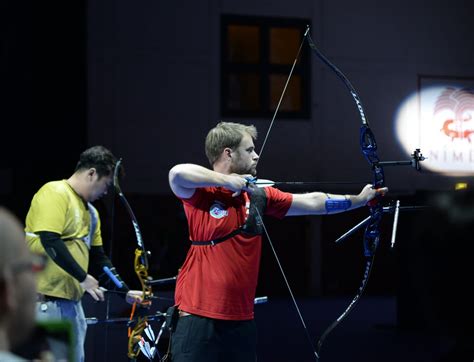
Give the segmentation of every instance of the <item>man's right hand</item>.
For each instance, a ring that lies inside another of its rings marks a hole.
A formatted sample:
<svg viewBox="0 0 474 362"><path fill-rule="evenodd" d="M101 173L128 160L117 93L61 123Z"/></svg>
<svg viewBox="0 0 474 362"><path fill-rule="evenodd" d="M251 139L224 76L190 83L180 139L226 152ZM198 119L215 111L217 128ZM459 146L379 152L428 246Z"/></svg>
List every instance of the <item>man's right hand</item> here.
<svg viewBox="0 0 474 362"><path fill-rule="evenodd" d="M254 177L250 174L243 175L235 174L228 174L230 175L226 175L227 182L225 188L226 188L234 192L231 197L235 197L241 194L242 191L251 191L251 189L248 185L248 179L252 178Z"/></svg>
<svg viewBox="0 0 474 362"><path fill-rule="evenodd" d="M99 301L104 301L104 294L103 290L100 289L98 281L91 275L87 274L86 278L80 284L83 289L92 296L94 300Z"/></svg>

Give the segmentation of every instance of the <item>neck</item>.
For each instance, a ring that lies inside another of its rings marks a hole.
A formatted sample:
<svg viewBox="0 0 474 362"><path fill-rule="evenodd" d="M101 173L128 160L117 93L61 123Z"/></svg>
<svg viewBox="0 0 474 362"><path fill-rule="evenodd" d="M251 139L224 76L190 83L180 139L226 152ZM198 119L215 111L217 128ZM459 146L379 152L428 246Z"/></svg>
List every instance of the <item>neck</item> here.
<svg viewBox="0 0 474 362"><path fill-rule="evenodd" d="M229 163L223 162L217 162L213 165L213 169L216 173L217 172L224 174L228 174L227 175L232 173L229 166Z"/></svg>
<svg viewBox="0 0 474 362"><path fill-rule="evenodd" d="M66 180L66 181L76 193L82 199L86 202L85 191L79 175L75 172L71 177Z"/></svg>

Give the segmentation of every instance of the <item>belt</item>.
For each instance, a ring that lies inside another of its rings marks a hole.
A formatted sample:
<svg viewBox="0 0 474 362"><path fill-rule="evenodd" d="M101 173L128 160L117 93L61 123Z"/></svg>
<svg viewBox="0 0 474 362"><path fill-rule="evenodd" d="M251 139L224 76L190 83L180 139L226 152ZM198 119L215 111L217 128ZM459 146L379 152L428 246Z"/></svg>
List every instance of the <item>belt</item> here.
<svg viewBox="0 0 474 362"><path fill-rule="evenodd" d="M183 317L193 315L189 313L181 310L179 310L179 317Z"/></svg>
<svg viewBox="0 0 474 362"><path fill-rule="evenodd" d="M52 301L65 300L65 298L56 297L42 294L41 293L37 293L37 302L47 302Z"/></svg>

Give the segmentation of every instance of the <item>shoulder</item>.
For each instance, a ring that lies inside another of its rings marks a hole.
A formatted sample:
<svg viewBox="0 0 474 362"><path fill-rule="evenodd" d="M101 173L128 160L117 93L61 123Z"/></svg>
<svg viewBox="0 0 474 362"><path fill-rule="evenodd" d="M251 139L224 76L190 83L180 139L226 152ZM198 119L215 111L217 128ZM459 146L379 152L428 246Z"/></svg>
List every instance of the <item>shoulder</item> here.
<svg viewBox="0 0 474 362"><path fill-rule="evenodd" d="M60 180L56 181L51 181L46 183L39 189L38 193L43 192L66 192L69 190L69 186L65 180Z"/></svg>
<svg viewBox="0 0 474 362"><path fill-rule="evenodd" d="M179 198L184 204L188 204L194 206L200 205L200 204L215 200L217 196L217 198L222 198L222 195L231 192L220 187L199 187L201 188L196 188L194 194L189 198Z"/></svg>
<svg viewBox="0 0 474 362"><path fill-rule="evenodd" d="M292 204L293 200L293 194L279 190L273 187L266 187L265 190L267 197L267 204L266 215L270 215L278 218L282 218L286 215Z"/></svg>
<svg viewBox="0 0 474 362"><path fill-rule="evenodd" d="M264 189L267 197L268 199L276 201L281 200L289 200L291 201L293 197L293 194L286 192L280 190L274 187L265 187Z"/></svg>
<svg viewBox="0 0 474 362"><path fill-rule="evenodd" d="M71 188L68 185L64 179L60 181L52 181L45 184L36 192L33 199L38 202L44 203L45 202L57 202L62 200L65 201L69 200L72 192Z"/></svg>

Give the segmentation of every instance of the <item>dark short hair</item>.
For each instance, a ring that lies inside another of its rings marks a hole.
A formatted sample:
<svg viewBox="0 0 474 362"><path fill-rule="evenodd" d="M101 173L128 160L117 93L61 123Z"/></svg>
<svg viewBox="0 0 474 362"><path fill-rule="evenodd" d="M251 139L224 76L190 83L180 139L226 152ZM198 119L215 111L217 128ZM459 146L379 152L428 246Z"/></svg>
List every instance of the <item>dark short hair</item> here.
<svg viewBox="0 0 474 362"><path fill-rule="evenodd" d="M80 154L80 157L75 169L75 171L86 170L90 168L95 168L97 172L99 177L109 176L113 173L117 161L116 157L112 153L112 152L103 146L97 145L99 146L94 146L87 149Z"/></svg>

